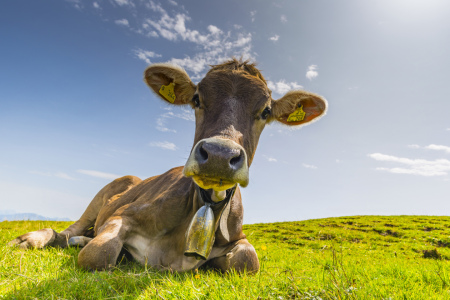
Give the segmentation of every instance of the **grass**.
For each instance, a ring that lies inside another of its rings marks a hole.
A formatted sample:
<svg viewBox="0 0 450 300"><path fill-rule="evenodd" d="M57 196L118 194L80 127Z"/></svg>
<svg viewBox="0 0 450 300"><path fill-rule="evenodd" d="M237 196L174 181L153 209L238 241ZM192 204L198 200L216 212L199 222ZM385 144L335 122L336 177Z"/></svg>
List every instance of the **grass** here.
<svg viewBox="0 0 450 300"><path fill-rule="evenodd" d="M256 248L261 264L261 271L255 275L222 274L211 270L203 270L181 273L160 272L130 261L120 263L114 270L102 272L88 272L76 267L78 248L32 250L24 251L7 247L6 243L21 234L42 228L51 227L58 231L67 227L71 222L24 221L0 222L0 299L450 299L450 218L426 216L356 216L281 223L245 225L244 230L249 240Z"/></svg>

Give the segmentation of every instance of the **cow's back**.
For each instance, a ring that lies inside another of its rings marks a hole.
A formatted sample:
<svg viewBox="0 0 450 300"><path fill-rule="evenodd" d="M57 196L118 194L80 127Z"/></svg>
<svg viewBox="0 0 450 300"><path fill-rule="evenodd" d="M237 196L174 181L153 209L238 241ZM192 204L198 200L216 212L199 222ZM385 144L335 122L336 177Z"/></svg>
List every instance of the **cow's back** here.
<svg viewBox="0 0 450 300"><path fill-rule="evenodd" d="M167 185L163 183L182 174L182 167L178 167L170 170L166 173L148 178L142 181L131 189L122 194L118 194L104 200L104 204L98 214L94 229L95 231L95 235L97 235L98 230L106 221L111 216L127 205L132 203L139 199L142 201L142 196L145 196L147 201L151 202L155 197L151 197L157 195L163 190L167 188Z"/></svg>

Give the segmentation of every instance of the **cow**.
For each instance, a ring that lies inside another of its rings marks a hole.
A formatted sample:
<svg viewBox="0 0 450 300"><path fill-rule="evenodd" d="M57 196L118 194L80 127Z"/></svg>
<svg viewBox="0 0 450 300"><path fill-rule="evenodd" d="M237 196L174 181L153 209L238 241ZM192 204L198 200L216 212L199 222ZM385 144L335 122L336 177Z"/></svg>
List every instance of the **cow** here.
<svg viewBox="0 0 450 300"><path fill-rule="evenodd" d="M90 270L105 270L115 266L120 253L125 250L138 262L161 270L186 271L198 268L203 265L225 272L231 271L254 273L259 270L259 261L254 247L250 244L242 230L243 210L240 188L249 184L249 169L253 160L261 132L268 123L275 121L290 126L301 126L314 121L325 115L328 102L321 96L302 90L288 91L280 100L274 100L266 81L254 63L234 58L212 67L196 86L182 67L164 63L157 63L149 66L144 73L144 80L154 93L168 104L190 106L195 112L195 135L192 149L185 165L171 169L163 174L142 180L134 176L124 176L113 181L101 189L90 203L80 219L60 233L48 228L24 234L9 243L23 249L77 245L82 247L78 257L78 266Z"/></svg>

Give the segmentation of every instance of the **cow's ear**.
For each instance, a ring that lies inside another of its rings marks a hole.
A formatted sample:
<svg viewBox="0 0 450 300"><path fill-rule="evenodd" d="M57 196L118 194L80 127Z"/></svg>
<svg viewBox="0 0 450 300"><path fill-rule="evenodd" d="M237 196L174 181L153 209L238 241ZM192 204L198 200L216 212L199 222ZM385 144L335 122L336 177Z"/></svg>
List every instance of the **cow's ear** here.
<svg viewBox="0 0 450 300"><path fill-rule="evenodd" d="M292 126L303 125L312 121L315 121L326 114L327 106L327 101L322 97L313 93L300 90L287 92L287 94L278 100L272 100L272 119L276 120L284 124Z"/></svg>
<svg viewBox="0 0 450 300"><path fill-rule="evenodd" d="M153 91L161 98L167 102L179 105L186 104L190 102L196 90L196 87L190 79L188 75L183 68L174 65L162 63L154 64L148 67L144 73L144 80Z"/></svg>

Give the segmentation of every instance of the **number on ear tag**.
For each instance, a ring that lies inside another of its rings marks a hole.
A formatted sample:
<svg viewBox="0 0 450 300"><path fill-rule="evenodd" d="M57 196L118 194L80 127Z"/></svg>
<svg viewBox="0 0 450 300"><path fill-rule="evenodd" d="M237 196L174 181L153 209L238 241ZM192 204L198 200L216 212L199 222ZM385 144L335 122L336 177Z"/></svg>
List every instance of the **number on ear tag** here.
<svg viewBox="0 0 450 300"><path fill-rule="evenodd" d="M296 122L303 121L306 114L303 110L303 104L302 106L298 108L291 114L289 116L287 120L287 122Z"/></svg>
<svg viewBox="0 0 450 300"><path fill-rule="evenodd" d="M173 82L168 85L162 85L159 91L159 92L162 96L170 102L173 104L176 98L174 91L174 87L175 85Z"/></svg>

